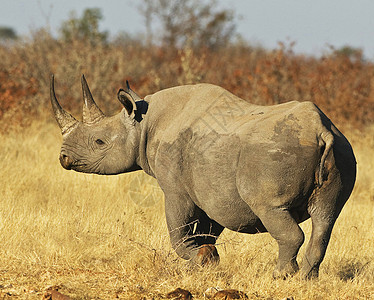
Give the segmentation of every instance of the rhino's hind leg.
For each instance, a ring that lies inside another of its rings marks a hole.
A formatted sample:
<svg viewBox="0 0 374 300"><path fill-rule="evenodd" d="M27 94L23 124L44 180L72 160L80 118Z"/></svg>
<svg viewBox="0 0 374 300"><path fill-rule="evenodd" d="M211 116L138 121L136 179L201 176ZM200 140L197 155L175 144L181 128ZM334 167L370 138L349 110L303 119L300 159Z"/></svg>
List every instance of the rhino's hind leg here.
<svg viewBox="0 0 374 300"><path fill-rule="evenodd" d="M325 255L334 224L344 205L348 199L352 191L355 180L356 169L355 162L353 157L342 157L339 153L330 154L326 162L326 173L325 180L321 186L315 192L308 205L308 212L312 221L312 233L301 266L301 276L306 279L318 277L319 271L319 267Z"/></svg>
<svg viewBox="0 0 374 300"><path fill-rule="evenodd" d="M331 180L334 184L329 184L329 182L325 182L309 205L308 211L311 217L312 223L312 231L311 235L301 267L301 276L304 278L309 279L318 277L320 265L325 255L334 224L342 208L351 193L344 192L339 184L335 183L341 180Z"/></svg>
<svg viewBox="0 0 374 300"><path fill-rule="evenodd" d="M304 234L288 210L281 208L274 208L270 209L263 209L261 213L257 213L266 228L273 238L277 241L279 250L278 262L273 274L274 278L284 278L291 276L299 270L299 268L296 259L299 249L304 241Z"/></svg>
<svg viewBox="0 0 374 300"><path fill-rule="evenodd" d="M340 188L326 182L316 193L316 196L311 201L308 208L308 211L311 217L312 225L312 231L301 266L301 271L300 271L302 278L309 279L318 277L320 265L325 255L335 221L341 210L346 200L339 202Z"/></svg>
<svg viewBox="0 0 374 300"><path fill-rule="evenodd" d="M170 194L165 196L165 204L166 218L172 246L180 257L200 265L208 265L212 263L217 264L219 261L219 255L214 245L218 237L223 230L223 226L211 219L187 197L185 196L181 202L179 195L172 198Z"/></svg>
<svg viewBox="0 0 374 300"><path fill-rule="evenodd" d="M302 278L308 279L317 278L319 274L319 267L325 255L327 247L335 220L326 218L315 217L314 218L312 214L312 233L307 247L306 252L301 265L301 269L300 274Z"/></svg>

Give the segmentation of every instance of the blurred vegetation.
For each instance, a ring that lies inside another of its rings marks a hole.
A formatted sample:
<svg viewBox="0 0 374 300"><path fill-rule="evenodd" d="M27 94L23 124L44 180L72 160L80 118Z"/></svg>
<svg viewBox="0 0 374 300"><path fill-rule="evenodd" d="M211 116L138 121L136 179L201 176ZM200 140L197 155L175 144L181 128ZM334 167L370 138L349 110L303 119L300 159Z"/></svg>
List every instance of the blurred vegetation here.
<svg viewBox="0 0 374 300"><path fill-rule="evenodd" d="M155 36L154 30L158 24L161 28L157 30L162 33L156 38L160 39L163 46L168 47L183 47L187 46L202 47L206 47L213 50L223 46L231 42L235 36L235 24L236 16L234 11L230 9L218 9L217 0L181 0L177 1L163 0L143 0L141 5L138 6L140 12L144 18L146 30L146 41L147 45L153 45Z"/></svg>
<svg viewBox="0 0 374 300"><path fill-rule="evenodd" d="M357 60L363 60L363 53L362 49L353 47L347 45L337 49L335 49L335 48L331 46L331 50L332 49L334 54L336 55L340 55L345 57L349 57L350 59Z"/></svg>
<svg viewBox="0 0 374 300"><path fill-rule="evenodd" d="M340 50L332 49L322 57L313 57L295 54L293 50L293 44L280 43L277 49L271 50L254 47L242 40L234 40L236 19L234 11L216 8L213 1L203 1L187 0L178 2L158 0L154 1L142 0L143 15L151 17L145 25L146 30L152 28L146 39L126 34L110 39L107 32L99 30L102 13L98 8L86 9L81 17L72 14L71 18L60 25L60 35L56 38L47 30L41 29L32 33L28 38L20 39L9 45L0 45L0 131L4 132L30 124L37 117L50 116L49 91L49 79L52 72L56 75L56 92L64 108L79 116L81 103L80 77L82 73L86 75L95 99L107 114L111 114L122 108L115 99L116 92L129 80L133 88L143 96L171 86L202 82L217 84L254 104L270 105L293 100L314 102L340 127L362 128L374 122L374 63L362 58L362 51L348 47ZM156 40L153 30L157 24L162 27Z"/></svg>
<svg viewBox="0 0 374 300"><path fill-rule="evenodd" d="M107 41L108 32L104 32L99 30L99 23L103 18L100 8L88 8L84 10L83 14L80 18L76 16L75 12L72 12L70 19L62 23L60 30L61 39L67 42L71 42L76 39L81 40L88 41L94 44L98 42L102 43Z"/></svg>
<svg viewBox="0 0 374 300"><path fill-rule="evenodd" d="M17 39L17 35L14 29L10 27L4 26L0 26L0 40L13 40Z"/></svg>

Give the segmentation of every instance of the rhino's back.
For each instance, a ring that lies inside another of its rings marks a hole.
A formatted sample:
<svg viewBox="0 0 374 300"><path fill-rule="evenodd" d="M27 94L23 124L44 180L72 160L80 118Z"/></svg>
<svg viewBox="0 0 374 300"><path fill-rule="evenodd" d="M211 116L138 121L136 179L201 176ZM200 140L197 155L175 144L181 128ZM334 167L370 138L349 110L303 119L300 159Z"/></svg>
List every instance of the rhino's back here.
<svg viewBox="0 0 374 300"><path fill-rule="evenodd" d="M165 138L172 137L173 133L179 133L183 127L190 127L194 125L198 125L202 122L212 126L212 122L209 118L214 118L216 113L224 114L228 114L229 105L232 106L231 110L237 109L233 113L240 113L241 115L251 109L253 105L237 97L226 90L218 86L210 84L198 84L194 85L189 85L179 86L163 90L151 95L144 97L149 104L148 115L149 123L153 124L157 124L157 134L167 128L169 129Z"/></svg>
<svg viewBox="0 0 374 300"><path fill-rule="evenodd" d="M213 133L220 135L234 134L249 142L280 142L283 140L276 140L276 136L282 136L302 135L301 142L309 143L312 136L316 130L321 130L321 112L312 102L301 102L294 101L272 106L261 106L252 104L232 94L226 90L218 86L210 84L198 84L174 87L156 93L145 98L150 103L148 114L149 123L152 124L151 133L155 139L167 142L173 142L181 136L184 132L189 131L199 136L207 136Z"/></svg>

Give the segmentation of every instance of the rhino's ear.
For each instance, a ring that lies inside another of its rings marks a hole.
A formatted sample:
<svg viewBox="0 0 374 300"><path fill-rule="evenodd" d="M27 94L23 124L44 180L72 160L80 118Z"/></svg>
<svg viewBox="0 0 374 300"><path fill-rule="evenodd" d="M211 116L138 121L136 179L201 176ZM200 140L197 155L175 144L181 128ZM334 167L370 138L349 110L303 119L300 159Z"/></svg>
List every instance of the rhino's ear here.
<svg viewBox="0 0 374 300"><path fill-rule="evenodd" d="M117 96L119 101L121 102L127 112L129 116L133 118L135 115L136 106L135 102L132 98L125 90L121 89L118 92Z"/></svg>

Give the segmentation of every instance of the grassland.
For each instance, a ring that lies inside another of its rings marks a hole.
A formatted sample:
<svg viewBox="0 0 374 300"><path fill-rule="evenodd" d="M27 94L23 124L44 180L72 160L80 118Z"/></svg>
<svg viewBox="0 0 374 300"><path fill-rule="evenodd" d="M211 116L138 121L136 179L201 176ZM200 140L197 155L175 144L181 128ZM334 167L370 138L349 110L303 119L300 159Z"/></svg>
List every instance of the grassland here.
<svg viewBox="0 0 374 300"><path fill-rule="evenodd" d="M168 292L178 287L190 290L196 299L204 299L204 291L209 287L232 288L244 291L252 299L281 299L292 296L296 299L369 299L374 297L374 192L373 129L358 134L354 131L346 133L353 141L359 168L358 181L353 194L336 223L326 257L322 265L319 280L305 281L296 277L288 280L273 280L271 275L276 261L277 249L276 243L268 234L248 235L225 231L218 241L218 249L221 255L221 263L218 267L205 269L193 268L177 257L171 248L164 218L162 193L153 179L140 172L115 176L86 175L62 169L57 159L61 140L59 129L50 115L48 119L36 121L20 132L2 136L0 147L1 177L0 196L0 289L4 298L27 299L39 299L49 286L58 286L63 293L77 299L109 299L113 298L134 299L161 299ZM306 221L302 226L308 237L311 231L310 221Z"/></svg>

